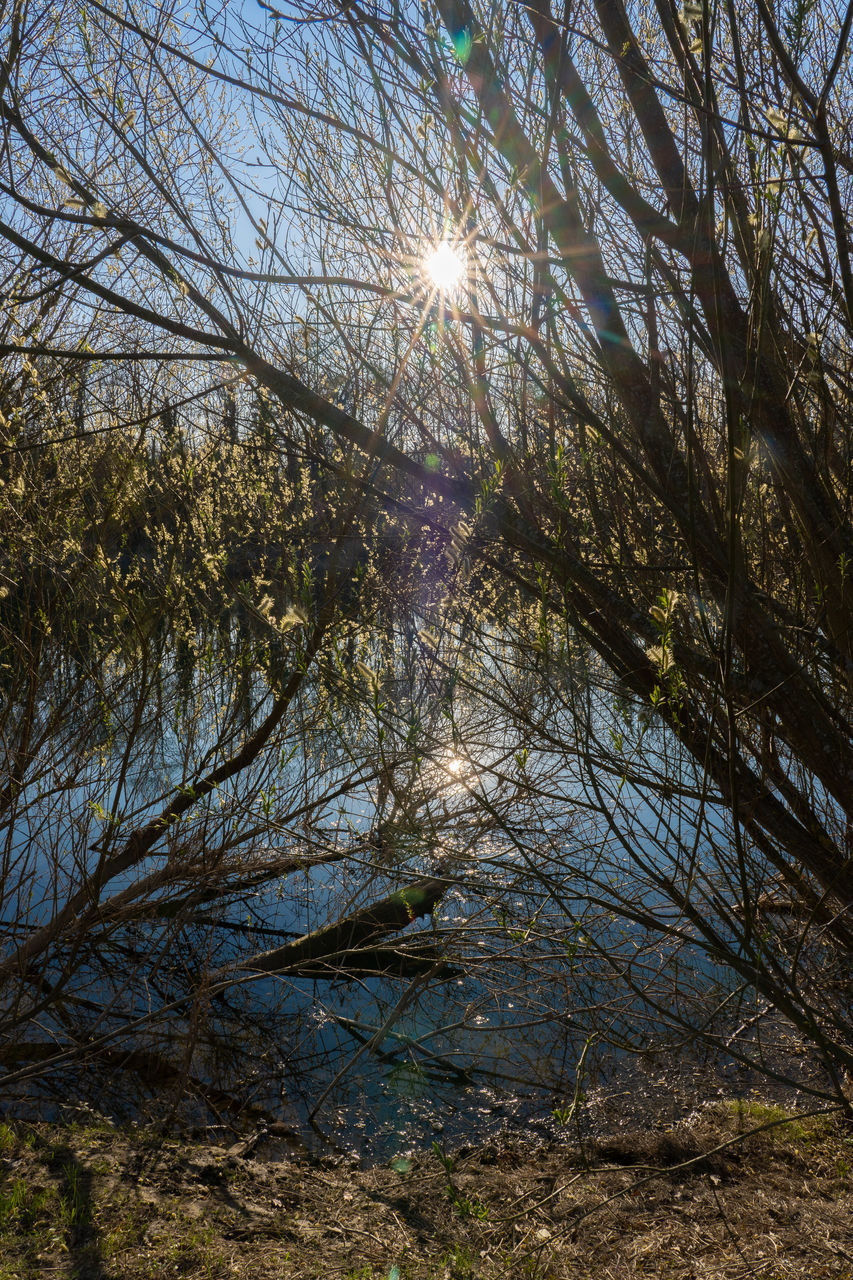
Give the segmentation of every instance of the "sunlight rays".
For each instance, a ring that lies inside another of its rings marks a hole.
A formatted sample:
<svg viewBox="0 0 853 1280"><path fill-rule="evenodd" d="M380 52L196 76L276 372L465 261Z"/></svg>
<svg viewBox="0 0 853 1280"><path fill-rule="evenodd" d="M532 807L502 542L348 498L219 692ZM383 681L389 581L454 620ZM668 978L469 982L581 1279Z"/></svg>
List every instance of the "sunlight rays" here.
<svg viewBox="0 0 853 1280"><path fill-rule="evenodd" d="M464 248L445 240L441 240L424 258L424 268L428 279L439 292L448 295L454 294L460 289L467 275L467 260Z"/></svg>

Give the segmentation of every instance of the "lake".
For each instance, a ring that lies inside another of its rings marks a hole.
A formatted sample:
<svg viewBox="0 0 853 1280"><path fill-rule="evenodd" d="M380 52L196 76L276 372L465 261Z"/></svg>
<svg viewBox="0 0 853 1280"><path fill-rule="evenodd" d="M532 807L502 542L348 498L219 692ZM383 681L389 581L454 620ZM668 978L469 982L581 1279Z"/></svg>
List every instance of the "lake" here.
<svg viewBox="0 0 853 1280"><path fill-rule="evenodd" d="M13 1055L3 1088L7 1107L55 1108L74 1098L118 1118L208 1124L236 1116L246 1123L273 1122L314 1150L336 1149L379 1160L427 1143L477 1140L503 1127L564 1126L578 1122L590 1091L631 1079L637 1064L671 1054L692 1070L713 1051L717 1065L732 1067L724 1037L761 1009L730 969L716 960L702 936L702 910L717 931L734 923L732 856L725 815L704 797L696 779L682 772L683 791L663 803L638 780L592 773L577 760L515 753L493 726L437 751L418 768L416 817L396 800L383 811L394 818L378 828L376 783L345 788L346 759L326 759L305 838L271 820L252 848L256 864L290 855L305 867L253 888L244 863L234 888L228 863L204 869L205 893L188 905L179 877L151 895L147 911L82 939L70 968L67 948L49 954L38 982L62 985L62 999L44 1001L14 988L4 1012L8 1022L22 1009L23 1040L84 1048L84 1067L70 1061L28 1070ZM220 981L224 968L372 902L439 867L452 883L432 917L409 927L439 950L453 972L440 982L362 974L312 978L243 974L239 983ZM7 880L2 919L11 936L46 922L71 888L92 875L117 763L107 756L57 798L44 786L23 797L21 820L7 842L7 866L18 869L16 885ZM258 806L291 805L307 771L303 756L280 751L273 793L265 760L257 776L222 789L197 820L176 834L167 858L151 856L113 881L113 895L199 849L258 817ZM177 735L162 751L163 771L129 770L122 796L127 825L143 823L186 765ZM672 768L672 745L644 734L644 769ZM339 861L311 866L311 855L321 848L347 854ZM199 861L185 889L199 882Z"/></svg>

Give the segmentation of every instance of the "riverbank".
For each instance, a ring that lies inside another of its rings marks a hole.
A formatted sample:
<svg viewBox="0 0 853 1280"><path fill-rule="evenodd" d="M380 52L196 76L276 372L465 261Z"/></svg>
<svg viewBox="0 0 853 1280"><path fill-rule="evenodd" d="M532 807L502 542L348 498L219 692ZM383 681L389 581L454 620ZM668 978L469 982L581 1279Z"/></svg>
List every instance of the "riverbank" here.
<svg viewBox="0 0 853 1280"><path fill-rule="evenodd" d="M443 1156L437 1149L398 1159L391 1167L361 1168L344 1159L289 1157L271 1139L256 1135L230 1145L166 1138L100 1123L0 1125L0 1280L60 1277L76 1280L169 1280L180 1276L211 1280L487 1280L509 1277L546 1280L626 1280L662 1276L670 1280L806 1280L853 1280L853 1129L833 1116L804 1116L759 1101L713 1101L667 1129L630 1130L578 1144L568 1125L562 1138L537 1147L508 1140Z"/></svg>

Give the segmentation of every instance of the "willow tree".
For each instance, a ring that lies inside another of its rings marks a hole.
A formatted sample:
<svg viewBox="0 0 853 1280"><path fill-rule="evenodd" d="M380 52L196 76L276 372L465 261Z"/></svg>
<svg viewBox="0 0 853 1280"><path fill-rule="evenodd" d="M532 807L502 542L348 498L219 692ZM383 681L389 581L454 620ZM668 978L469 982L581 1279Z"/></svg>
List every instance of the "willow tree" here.
<svg viewBox="0 0 853 1280"><path fill-rule="evenodd" d="M90 1L72 11L13 5L2 75L6 212L0 232L25 271L7 286L18 307L75 294L62 345L43 342L38 323L17 326L14 343L31 357L75 360L74 324L93 306L102 324L99 356L140 358L160 343L172 358L225 357L268 399L270 443L324 473L340 546L383 510L406 532L430 529L435 566L407 585L406 640L439 664L454 750L466 751L464 714L492 703L506 734L500 751L471 749L471 797L538 879L560 920L540 936L572 957L573 894L656 938L697 946L734 973L762 1010L781 1009L835 1074L853 1064L848 999L851 894L851 351L849 11L803 1L782 9L660 1L641 12L616 0L407 6L325 2L243 11L121 9ZM676 1023L694 1017L628 964L605 928L592 941L623 978ZM514 777L524 820L493 813L489 782ZM568 814L581 814L573 845L554 835ZM413 722L396 726L414 751Z"/></svg>

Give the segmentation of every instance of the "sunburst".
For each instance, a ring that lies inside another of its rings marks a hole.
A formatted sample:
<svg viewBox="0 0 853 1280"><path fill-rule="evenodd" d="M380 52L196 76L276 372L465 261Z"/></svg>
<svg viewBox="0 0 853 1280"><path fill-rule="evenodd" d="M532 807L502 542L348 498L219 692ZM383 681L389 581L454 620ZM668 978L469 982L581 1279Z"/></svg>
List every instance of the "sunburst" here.
<svg viewBox="0 0 853 1280"><path fill-rule="evenodd" d="M427 278L439 292L446 294L452 294L460 288L467 273L467 263L464 249L447 240L442 240L427 253L424 260L424 267Z"/></svg>

